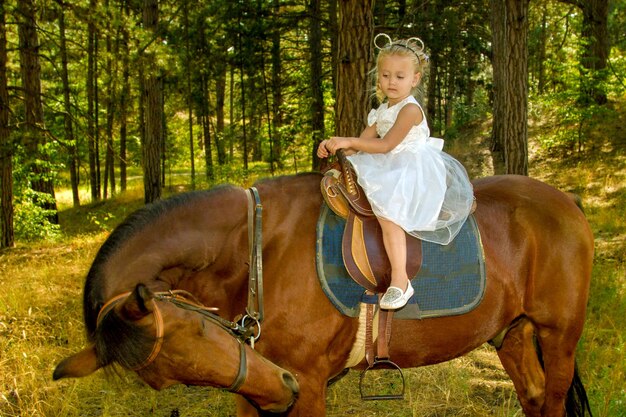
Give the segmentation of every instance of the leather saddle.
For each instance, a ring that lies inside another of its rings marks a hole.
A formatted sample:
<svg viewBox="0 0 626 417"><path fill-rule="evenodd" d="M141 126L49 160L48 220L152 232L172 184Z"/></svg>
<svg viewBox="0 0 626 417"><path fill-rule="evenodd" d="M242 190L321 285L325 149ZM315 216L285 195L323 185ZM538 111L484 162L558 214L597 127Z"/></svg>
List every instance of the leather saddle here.
<svg viewBox="0 0 626 417"><path fill-rule="evenodd" d="M374 216L371 206L363 190L356 181L356 175L350 163L342 153L343 162L335 163L326 171L320 184L322 193L327 204L336 214L347 220L350 211L353 211L363 216Z"/></svg>
<svg viewBox="0 0 626 417"><path fill-rule="evenodd" d="M342 151L337 153L339 162L332 165L326 172L321 182L322 194L328 206L338 215L347 220L342 239L342 252L345 266L352 279L367 290L376 293L386 292L391 280L391 266L386 253L383 240L382 230L362 189L356 181L356 174ZM421 240L407 234L407 273L409 277L415 277L419 271L422 261Z"/></svg>

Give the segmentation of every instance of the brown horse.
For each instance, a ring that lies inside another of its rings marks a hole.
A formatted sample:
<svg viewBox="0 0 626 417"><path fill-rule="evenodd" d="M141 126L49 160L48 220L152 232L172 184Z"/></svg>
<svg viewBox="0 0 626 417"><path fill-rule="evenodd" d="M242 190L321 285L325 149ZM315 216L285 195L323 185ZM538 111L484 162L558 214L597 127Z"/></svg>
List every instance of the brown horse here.
<svg viewBox="0 0 626 417"><path fill-rule="evenodd" d="M84 296L84 315L89 337L96 344L58 364L54 378L84 376L115 361L135 372L155 389L178 382L232 388L242 361L238 340L215 321L172 304L156 293L180 288L194 295L204 305L218 307L220 317L231 319L245 310L248 291L248 232L246 192L237 187L220 187L214 190L181 195L137 211L112 233L99 252L87 277ZM479 306L467 314L420 320L397 320L393 322L390 356L399 366L407 368L444 362L465 354L501 334L505 334L497 353L511 378L526 416L558 417L590 413L584 390L575 372L575 349L583 328L593 258L593 237L583 213L567 195L538 181L522 176L495 176L474 182L478 208L475 214L482 237L488 277L484 297ZM316 226L322 203L319 191L320 174L307 174L262 181L257 185L263 206L263 239L265 314L262 333L253 350L246 346L248 375L236 391L249 401L238 401L238 416L259 416L267 410L290 416L324 416L327 382L344 370L359 328L359 320L340 315L323 293L316 274ZM113 298L102 314L101 308Z"/></svg>

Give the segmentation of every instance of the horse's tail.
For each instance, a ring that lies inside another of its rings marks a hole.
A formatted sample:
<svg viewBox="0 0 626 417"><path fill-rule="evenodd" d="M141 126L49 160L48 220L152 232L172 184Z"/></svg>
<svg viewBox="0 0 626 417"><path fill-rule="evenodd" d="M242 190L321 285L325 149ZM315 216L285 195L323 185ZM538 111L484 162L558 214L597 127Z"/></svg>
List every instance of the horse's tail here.
<svg viewBox="0 0 626 417"><path fill-rule="evenodd" d="M565 405L567 417L583 417L587 416L592 417L592 414L586 391L578 372L577 365L575 365L574 375L567 396Z"/></svg>

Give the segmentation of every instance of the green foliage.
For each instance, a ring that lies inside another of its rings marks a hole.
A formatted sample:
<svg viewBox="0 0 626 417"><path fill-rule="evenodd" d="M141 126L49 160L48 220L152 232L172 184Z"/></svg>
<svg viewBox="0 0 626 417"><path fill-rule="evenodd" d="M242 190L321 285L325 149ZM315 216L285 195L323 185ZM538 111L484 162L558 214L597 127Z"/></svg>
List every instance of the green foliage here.
<svg viewBox="0 0 626 417"><path fill-rule="evenodd" d="M90 223L95 226L99 229L103 231L108 230L111 221L115 219L115 215L109 212L101 213L95 212L91 212L89 216Z"/></svg>
<svg viewBox="0 0 626 417"><path fill-rule="evenodd" d="M60 226L51 222L51 217L55 215L55 211L42 208L42 204L54 202L52 198L49 194L36 192L26 187L16 199L14 208L15 212L15 238L23 241L46 240L55 240L59 238L61 233Z"/></svg>
<svg viewBox="0 0 626 417"><path fill-rule="evenodd" d="M488 96L486 90L481 89L477 90L472 102L468 104L462 101L458 101L454 103L453 115L454 119L450 127L446 129L445 136L446 139L453 139L458 138L459 130L471 123L484 118L491 112L490 104L488 100Z"/></svg>
<svg viewBox="0 0 626 417"><path fill-rule="evenodd" d="M51 221L56 215L56 211L44 207L55 205L54 199L50 194L34 191L31 187L31 183L39 179L42 174L33 173L33 167L46 168L49 176L45 179L53 180L56 176L58 166L46 160L40 159L28 154L24 148L17 146L14 158L14 166L13 175L14 187L13 191L14 197L14 231L16 240L29 242L37 240L55 240L61 235L60 226ZM55 155L57 148L56 144L51 143L40 147L40 155Z"/></svg>
<svg viewBox="0 0 626 417"><path fill-rule="evenodd" d="M611 107L590 102L584 105L579 102L580 95L576 92L569 91L549 96L537 97L533 104L532 109L534 116L540 119L548 118L554 122L549 130L543 130L537 134L538 144L547 151L561 153L570 153L575 152L579 154L587 148L592 148L598 143L602 144L603 126L607 120L617 117L616 111Z"/></svg>

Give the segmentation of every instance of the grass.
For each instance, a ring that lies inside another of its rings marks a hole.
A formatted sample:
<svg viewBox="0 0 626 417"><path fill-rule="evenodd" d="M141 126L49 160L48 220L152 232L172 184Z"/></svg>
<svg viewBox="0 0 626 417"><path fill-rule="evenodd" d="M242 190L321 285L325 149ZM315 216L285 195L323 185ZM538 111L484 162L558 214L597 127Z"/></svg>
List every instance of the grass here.
<svg viewBox="0 0 626 417"><path fill-rule="evenodd" d="M0 417L35 416L235 416L233 395L213 389L177 386L158 392L149 389L130 373L122 373L120 378L108 378L101 371L87 378L55 382L51 381L51 372L59 360L85 345L81 300L83 280L91 261L110 230L128 214L142 205L142 189L133 184L127 192L107 201L71 209L71 195L65 190L59 190L63 236L56 242L20 243L14 248L0 253ZM596 417L626 417L626 139L617 127L624 124L626 110L616 107L615 127L608 127L609 139L597 134L580 154L566 149L544 149L531 140L530 157L531 175L564 190L575 192L581 196L596 238L596 254L586 326L577 351L579 366ZM328 416L414 416L426 417L459 416L477 417L488 416L509 417L522 416L512 385L491 347L485 345L466 356L443 364L404 371L407 385L406 399L402 401L362 401L359 392L359 372L353 371L329 389L327 402ZM465 164L473 177L488 175L492 169L486 134L488 122L476 122L470 131L464 132L447 149ZM173 175L168 182L168 193L188 188L185 177ZM544 133L550 126L538 126L530 138ZM249 183L262 174L259 168L244 182Z"/></svg>

